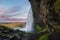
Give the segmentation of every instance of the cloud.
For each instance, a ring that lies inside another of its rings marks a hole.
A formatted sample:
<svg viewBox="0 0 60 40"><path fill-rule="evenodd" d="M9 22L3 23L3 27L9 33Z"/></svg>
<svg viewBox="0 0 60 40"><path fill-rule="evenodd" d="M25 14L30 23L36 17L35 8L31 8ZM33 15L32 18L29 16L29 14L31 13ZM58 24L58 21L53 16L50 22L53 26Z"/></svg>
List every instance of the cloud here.
<svg viewBox="0 0 60 40"><path fill-rule="evenodd" d="M28 8L27 10L20 10L20 8L18 7L13 7L6 9L6 10L0 7L1 9L0 10L1 12L0 13L1 17L0 18L8 19L6 18L15 19L13 18L18 19L27 19L28 12Z"/></svg>
<svg viewBox="0 0 60 40"><path fill-rule="evenodd" d="M4 17L4 14L5 12L4 7L3 9L0 5L0 18Z"/></svg>
<svg viewBox="0 0 60 40"><path fill-rule="evenodd" d="M6 13L11 13L21 10L19 6L14 6L16 7L11 7L6 10Z"/></svg>

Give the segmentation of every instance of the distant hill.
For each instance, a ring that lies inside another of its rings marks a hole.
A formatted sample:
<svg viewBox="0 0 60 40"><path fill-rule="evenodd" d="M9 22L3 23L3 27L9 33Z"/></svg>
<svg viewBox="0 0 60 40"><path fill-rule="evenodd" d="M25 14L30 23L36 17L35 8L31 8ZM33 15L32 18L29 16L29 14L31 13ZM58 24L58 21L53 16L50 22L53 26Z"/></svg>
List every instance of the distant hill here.
<svg viewBox="0 0 60 40"><path fill-rule="evenodd" d="M9 28L21 27L26 23L24 22L12 22L10 23L4 23L0 24L1 25L5 26Z"/></svg>

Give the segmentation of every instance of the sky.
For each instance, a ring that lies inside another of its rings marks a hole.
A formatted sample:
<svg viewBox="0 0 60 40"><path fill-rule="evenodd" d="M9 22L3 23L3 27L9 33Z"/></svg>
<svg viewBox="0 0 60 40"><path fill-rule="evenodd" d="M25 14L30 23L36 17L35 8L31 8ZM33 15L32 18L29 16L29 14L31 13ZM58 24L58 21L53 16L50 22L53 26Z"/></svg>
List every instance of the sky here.
<svg viewBox="0 0 60 40"><path fill-rule="evenodd" d="M3 21L7 20L8 19L27 19L28 13L30 8L30 4L28 0L0 0L0 22Z"/></svg>

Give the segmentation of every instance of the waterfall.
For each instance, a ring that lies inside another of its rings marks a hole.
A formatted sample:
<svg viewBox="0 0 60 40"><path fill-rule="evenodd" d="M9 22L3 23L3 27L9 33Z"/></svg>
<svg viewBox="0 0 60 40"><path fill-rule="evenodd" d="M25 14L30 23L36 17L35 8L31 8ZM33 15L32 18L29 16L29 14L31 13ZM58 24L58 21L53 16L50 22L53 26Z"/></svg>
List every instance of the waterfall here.
<svg viewBox="0 0 60 40"><path fill-rule="evenodd" d="M26 25L24 25L24 28L18 28L20 27L14 29L16 30L16 29L27 32L32 32L34 28L33 27L33 15L31 7L28 14L27 22L26 20Z"/></svg>

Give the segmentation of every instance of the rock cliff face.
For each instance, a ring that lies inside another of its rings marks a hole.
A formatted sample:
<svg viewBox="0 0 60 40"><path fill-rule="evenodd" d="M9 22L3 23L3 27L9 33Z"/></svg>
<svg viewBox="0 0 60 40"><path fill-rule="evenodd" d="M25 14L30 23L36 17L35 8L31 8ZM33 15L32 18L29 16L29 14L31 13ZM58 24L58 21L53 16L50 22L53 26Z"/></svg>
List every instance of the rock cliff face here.
<svg viewBox="0 0 60 40"><path fill-rule="evenodd" d="M42 23L43 24L46 24L46 17L45 19L47 10L46 8L45 1L43 0L28 0L30 1L33 12L34 20L35 24L39 24L40 26L40 23L42 27ZM46 25L43 25L44 26Z"/></svg>
<svg viewBox="0 0 60 40"><path fill-rule="evenodd" d="M56 29L54 28L60 29L60 10L59 6L60 8L59 4L60 6L60 1L58 0L28 0L30 1L33 12L34 20L35 24L42 24L40 23L45 24L44 26L48 25L48 26L50 30L51 32L52 30L50 29Z"/></svg>

